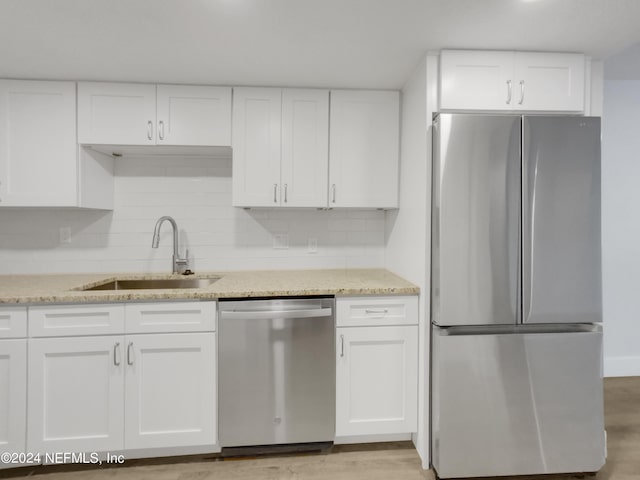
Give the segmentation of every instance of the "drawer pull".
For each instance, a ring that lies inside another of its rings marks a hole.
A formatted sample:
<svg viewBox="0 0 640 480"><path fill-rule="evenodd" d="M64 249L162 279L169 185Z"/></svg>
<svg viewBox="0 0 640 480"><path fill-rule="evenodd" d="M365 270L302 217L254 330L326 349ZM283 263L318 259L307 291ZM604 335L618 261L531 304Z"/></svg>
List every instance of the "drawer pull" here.
<svg viewBox="0 0 640 480"><path fill-rule="evenodd" d="M380 314L384 315L388 313L388 309L384 308L385 309L366 309L365 312L367 314Z"/></svg>

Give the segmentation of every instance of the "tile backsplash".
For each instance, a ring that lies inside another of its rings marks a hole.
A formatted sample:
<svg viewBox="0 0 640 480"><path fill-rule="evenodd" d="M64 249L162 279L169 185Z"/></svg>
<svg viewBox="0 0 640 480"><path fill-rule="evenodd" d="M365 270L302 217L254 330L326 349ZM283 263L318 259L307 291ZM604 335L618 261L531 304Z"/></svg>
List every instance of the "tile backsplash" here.
<svg viewBox="0 0 640 480"><path fill-rule="evenodd" d="M107 272L171 272L172 232L168 223L163 224L159 249L150 248L155 220L164 215L171 215L178 223L181 253L188 247L192 270L295 269L300 268L384 268L385 221L384 212L371 210L243 209L231 207L231 159L155 157L151 158L121 158L116 160L114 211L45 209L0 209L0 274ZM288 249L274 249L274 235L288 235ZM71 230L71 243L61 243L60 229L67 227ZM317 251L313 253L308 245L316 239Z"/></svg>

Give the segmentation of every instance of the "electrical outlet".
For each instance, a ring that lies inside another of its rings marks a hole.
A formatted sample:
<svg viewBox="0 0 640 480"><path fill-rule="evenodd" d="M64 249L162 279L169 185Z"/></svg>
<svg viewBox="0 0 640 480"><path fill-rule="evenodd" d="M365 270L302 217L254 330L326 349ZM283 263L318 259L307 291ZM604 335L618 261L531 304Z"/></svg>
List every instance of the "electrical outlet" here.
<svg viewBox="0 0 640 480"><path fill-rule="evenodd" d="M70 244L72 241L71 228L69 227L60 227L59 232L59 242L62 244Z"/></svg>
<svg viewBox="0 0 640 480"><path fill-rule="evenodd" d="M273 238L274 240L273 248L276 249L288 249L289 247L289 239L288 234L275 234Z"/></svg>
<svg viewBox="0 0 640 480"><path fill-rule="evenodd" d="M318 251L317 238L311 236L308 240L308 250L307 250L309 254L316 254Z"/></svg>

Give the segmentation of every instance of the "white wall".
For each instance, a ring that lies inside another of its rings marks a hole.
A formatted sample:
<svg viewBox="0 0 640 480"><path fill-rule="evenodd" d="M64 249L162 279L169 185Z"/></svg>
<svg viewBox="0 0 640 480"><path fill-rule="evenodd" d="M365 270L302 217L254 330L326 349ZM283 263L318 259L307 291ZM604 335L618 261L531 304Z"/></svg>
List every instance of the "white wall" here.
<svg viewBox="0 0 640 480"><path fill-rule="evenodd" d="M115 207L112 212L50 209L0 209L0 274L98 272L170 272L172 249L171 229L168 224L163 225L159 249L150 248L155 221L162 215L173 215L180 229L181 244L190 247L194 271L241 269L263 269L384 267L384 213L379 211L258 210L245 210L231 207L231 159L165 158L121 158L116 160ZM273 250L273 234L288 233L290 246L288 250ZM72 244L59 244L59 227L72 227ZM307 253L309 237L318 239L318 254Z"/></svg>
<svg viewBox="0 0 640 480"><path fill-rule="evenodd" d="M604 340L604 367L606 376L640 375L640 155L640 81L624 81L604 80L604 105L602 143L602 227L603 273Z"/></svg>
<svg viewBox="0 0 640 480"><path fill-rule="evenodd" d="M386 213L386 235L387 241L385 262L386 268L414 283L420 287L419 343L419 429L414 441L425 468L429 468L429 365L430 257L431 137L429 128L436 98L437 57L428 55L417 67L402 90L400 185L400 209Z"/></svg>

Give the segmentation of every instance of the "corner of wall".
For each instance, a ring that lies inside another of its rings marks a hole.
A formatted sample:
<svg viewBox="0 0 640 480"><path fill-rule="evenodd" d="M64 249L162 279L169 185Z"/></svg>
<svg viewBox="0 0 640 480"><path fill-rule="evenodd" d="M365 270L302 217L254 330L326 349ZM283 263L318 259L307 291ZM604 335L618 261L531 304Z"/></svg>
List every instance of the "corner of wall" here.
<svg viewBox="0 0 640 480"><path fill-rule="evenodd" d="M433 113L438 109L438 52L428 52L420 61L402 89L401 146L400 169L400 210L385 213L385 267L412 282L420 287L419 332L419 391L418 432L411 437L422 460L423 469L430 467L429 423L429 385L430 333L429 322L430 300L430 256L431 176L431 128Z"/></svg>
<svg viewBox="0 0 640 480"><path fill-rule="evenodd" d="M603 113L604 93L604 63L601 61L596 61L590 60L590 69L588 81L589 109L586 113L590 116L595 116L602 117Z"/></svg>

